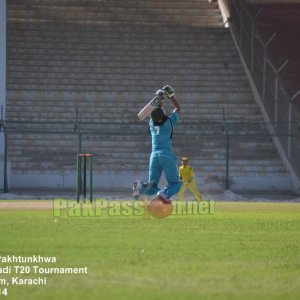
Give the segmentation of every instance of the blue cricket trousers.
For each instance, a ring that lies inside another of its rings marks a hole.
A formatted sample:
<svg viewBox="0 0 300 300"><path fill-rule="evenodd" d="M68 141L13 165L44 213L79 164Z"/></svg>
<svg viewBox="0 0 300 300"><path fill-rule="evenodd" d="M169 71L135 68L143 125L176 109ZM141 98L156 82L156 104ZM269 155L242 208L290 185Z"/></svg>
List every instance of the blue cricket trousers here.
<svg viewBox="0 0 300 300"><path fill-rule="evenodd" d="M179 191L182 185L181 181L178 174L178 169L176 161L176 157L172 151L168 150L157 150L152 152L150 156L149 169L149 182L153 182L152 188L147 191L147 194L150 195L156 194L160 192L164 193L169 199ZM158 184L161 177L163 171L168 183L166 187L159 189Z"/></svg>

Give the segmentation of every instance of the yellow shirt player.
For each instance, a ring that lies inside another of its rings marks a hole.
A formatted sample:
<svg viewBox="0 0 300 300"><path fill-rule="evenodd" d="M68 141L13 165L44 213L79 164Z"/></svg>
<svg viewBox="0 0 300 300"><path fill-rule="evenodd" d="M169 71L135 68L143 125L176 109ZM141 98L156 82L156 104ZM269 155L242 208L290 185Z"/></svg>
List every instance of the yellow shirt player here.
<svg viewBox="0 0 300 300"><path fill-rule="evenodd" d="M196 181L195 183L194 175L195 177L193 168L189 165L189 162L187 157L183 157L182 160L182 164L179 168L179 176L183 183L182 187L178 193L178 200L183 203L184 197L184 193L187 188L193 193L197 201L199 202L203 199L201 194L197 190Z"/></svg>

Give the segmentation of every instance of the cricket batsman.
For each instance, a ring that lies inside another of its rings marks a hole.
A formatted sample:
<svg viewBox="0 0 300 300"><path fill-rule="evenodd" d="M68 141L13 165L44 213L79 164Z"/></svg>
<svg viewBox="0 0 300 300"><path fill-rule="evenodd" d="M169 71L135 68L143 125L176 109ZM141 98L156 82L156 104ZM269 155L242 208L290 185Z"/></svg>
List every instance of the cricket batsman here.
<svg viewBox="0 0 300 300"><path fill-rule="evenodd" d="M156 97L159 101L157 106L151 109L149 113L150 116L149 125L152 141L152 150L149 163L149 177L147 183L136 182L135 186L141 194L152 195L156 195L156 200L159 200L164 203L171 203L171 197L176 194L180 190L182 183L179 178L176 160L176 156L173 152L172 147L172 140L173 128L178 121L181 108L177 100L174 96L175 92L173 88L168 85L156 92ZM163 108L164 102L164 95L173 103L174 109L171 115L167 116ZM167 182L167 186L160 188L158 187L162 173L164 172Z"/></svg>
<svg viewBox="0 0 300 300"><path fill-rule="evenodd" d="M182 164L179 168L179 175L180 179L184 182L178 194L178 200L183 203L184 198L184 194L186 190L187 189L191 189L190 190L194 195L198 203L199 202L203 200L202 196L198 190L197 189L196 183L194 178L195 176L193 168L189 165L189 161L187 157L182 157Z"/></svg>

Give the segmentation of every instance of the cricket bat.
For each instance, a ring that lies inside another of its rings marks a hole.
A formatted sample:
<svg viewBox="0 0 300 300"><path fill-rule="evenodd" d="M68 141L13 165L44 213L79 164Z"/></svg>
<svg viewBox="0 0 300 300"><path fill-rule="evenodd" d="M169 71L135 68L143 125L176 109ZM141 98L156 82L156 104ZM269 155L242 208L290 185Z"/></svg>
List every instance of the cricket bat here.
<svg viewBox="0 0 300 300"><path fill-rule="evenodd" d="M158 107L161 101L158 96L155 96L138 114L138 118L141 120L145 120L148 115L157 107Z"/></svg>

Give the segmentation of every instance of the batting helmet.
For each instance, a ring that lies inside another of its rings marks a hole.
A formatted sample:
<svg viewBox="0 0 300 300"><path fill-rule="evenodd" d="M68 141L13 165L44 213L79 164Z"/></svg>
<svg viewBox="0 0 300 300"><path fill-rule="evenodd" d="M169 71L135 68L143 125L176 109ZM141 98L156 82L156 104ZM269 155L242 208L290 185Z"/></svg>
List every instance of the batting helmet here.
<svg viewBox="0 0 300 300"><path fill-rule="evenodd" d="M165 113L165 111L161 108L159 107L155 109L151 112L151 117L155 126L159 126L163 124L168 118Z"/></svg>

